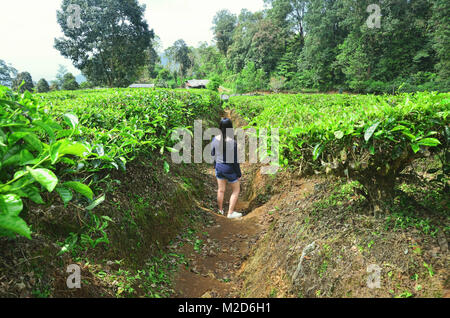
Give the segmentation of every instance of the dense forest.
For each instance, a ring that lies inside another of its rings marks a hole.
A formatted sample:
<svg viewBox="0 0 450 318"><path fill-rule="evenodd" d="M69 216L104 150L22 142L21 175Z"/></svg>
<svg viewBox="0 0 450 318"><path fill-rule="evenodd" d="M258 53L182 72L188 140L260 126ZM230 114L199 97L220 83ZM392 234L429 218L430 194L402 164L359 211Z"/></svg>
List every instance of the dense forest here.
<svg viewBox="0 0 450 318"><path fill-rule="evenodd" d="M203 42L192 48L181 38L164 50L159 38L144 19L146 7L137 3L128 4L118 1L110 1L106 7L101 1L65 0L57 16L65 37L55 39L55 47L64 57L69 58L88 80L80 88L105 87L126 87L134 82L149 83L168 88L183 87L186 79L211 79L210 88L215 90L220 86L227 91L242 93L260 90L304 92L315 91L346 91L358 93L395 93L421 91L445 91L449 90L450 2L443 0L387 0L377 4L370 0L265 0L265 10L255 12L243 9L238 16L225 9L216 13L211 26L214 36L213 43ZM0 59L0 84L17 88L24 79L26 83L22 90L34 88L33 80L27 71L19 73L13 67ZM79 88L72 74L60 68L56 80L48 84L44 78L36 87L37 92L62 89L74 90ZM70 20L70 5L80 5L83 14L80 28L73 28L66 22Z"/></svg>
<svg viewBox="0 0 450 318"><path fill-rule="evenodd" d="M374 93L409 92L420 90L436 90L445 91L449 89L450 3L444 0L387 0L377 6L370 6L373 1L337 0L266 0L266 10L254 13L244 10L237 16L226 10L218 12L213 21L214 45L203 43L196 48L186 46L183 40L178 41L163 54L168 57L170 66L177 65L176 72L170 72L159 64L150 64L147 78L156 78L158 83L165 82L174 85L178 77L201 78L211 78L239 92L259 90L286 90L299 91L310 89L323 91L336 90L347 90L355 92Z"/></svg>

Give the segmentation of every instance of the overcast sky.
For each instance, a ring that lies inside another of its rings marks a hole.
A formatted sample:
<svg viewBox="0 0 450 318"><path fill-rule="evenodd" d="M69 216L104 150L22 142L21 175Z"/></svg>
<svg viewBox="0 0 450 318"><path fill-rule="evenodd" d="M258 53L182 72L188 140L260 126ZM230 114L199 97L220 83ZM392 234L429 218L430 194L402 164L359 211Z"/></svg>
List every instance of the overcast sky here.
<svg viewBox="0 0 450 318"><path fill-rule="evenodd" d="M56 19L56 12L60 7L62 0L2 0L0 15L0 58L11 64L19 71L29 71L36 82L43 77L50 81L54 79L58 68L58 64L64 64L75 76L81 72L73 67L70 60L65 59L53 47L55 37L63 36ZM164 49L170 46L178 39L184 39L188 45L195 46L202 41L211 42L213 37L211 29L212 25L212 20L216 12L222 9L227 9L237 14L244 8L254 12L264 8L264 0L138 0L142 4L146 4L146 19L150 26L161 39Z"/></svg>

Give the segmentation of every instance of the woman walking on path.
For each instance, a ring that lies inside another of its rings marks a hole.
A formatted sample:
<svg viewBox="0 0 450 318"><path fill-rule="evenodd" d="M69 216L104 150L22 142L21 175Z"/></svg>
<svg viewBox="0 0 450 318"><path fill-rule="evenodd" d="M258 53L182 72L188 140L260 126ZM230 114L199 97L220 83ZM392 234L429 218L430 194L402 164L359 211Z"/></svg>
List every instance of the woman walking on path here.
<svg viewBox="0 0 450 318"><path fill-rule="evenodd" d="M242 175L239 162L238 164L237 144L234 138L233 126L231 120L227 118L221 120L220 125L221 135L214 137L212 141L212 151L211 153L215 160L214 163L218 185L218 192L217 196L219 211L220 214L224 215L223 204L227 182L231 184L232 192L227 217L231 219L242 217L242 213L234 212L237 203L240 191L240 179Z"/></svg>

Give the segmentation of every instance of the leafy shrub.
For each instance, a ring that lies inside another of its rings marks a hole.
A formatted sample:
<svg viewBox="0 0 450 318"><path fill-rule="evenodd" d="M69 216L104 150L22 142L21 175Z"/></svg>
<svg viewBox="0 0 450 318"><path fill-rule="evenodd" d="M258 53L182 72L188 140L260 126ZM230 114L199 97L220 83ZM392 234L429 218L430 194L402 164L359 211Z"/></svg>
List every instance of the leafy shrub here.
<svg viewBox="0 0 450 318"><path fill-rule="evenodd" d="M222 102L217 94L209 91L116 89L80 91L58 91L34 96L28 92L20 96L5 87L0 88L0 235L12 236L16 233L31 238L30 228L19 215L24 206L24 199L40 204L44 203L41 192L57 192L65 204L74 199L74 192L85 197L86 209L90 211L104 200L104 195L94 199L94 192L75 177L85 172L94 175L102 169L126 169L126 162L132 160L139 154L158 151L162 154L170 150L174 143L171 139L171 132L178 127L190 127L196 118L210 114L217 114ZM95 179L90 186L95 186Z"/></svg>
<svg viewBox="0 0 450 318"><path fill-rule="evenodd" d="M210 79L210 81L207 86L207 89L217 92L219 88L222 83L222 79L216 74L217 75L213 75Z"/></svg>
<svg viewBox="0 0 450 318"><path fill-rule="evenodd" d="M5 87L0 87L0 228L0 236L12 236L16 233L31 239L31 231L25 222L19 215L23 208L23 197L39 204L44 204L41 193L45 191L60 193L64 201L68 202L72 197L72 190L80 193L93 201L93 193L89 187L77 181L62 183L55 173L57 165L70 157L85 159L89 156L91 147L87 142L75 141L76 137L79 133L78 118L72 114L66 114L61 117L65 120L59 121L44 112L29 92L20 97Z"/></svg>
<svg viewBox="0 0 450 318"><path fill-rule="evenodd" d="M430 151L439 151L445 141L445 128L448 122L450 94L425 93L392 96L306 95L275 95L259 97L238 96L232 97L229 101L237 111L253 125L262 128L280 127L281 164L298 166L307 170L325 171L357 180L364 186L365 194L375 211L385 210L383 206L391 201L396 178L402 170L414 160Z"/></svg>
<svg viewBox="0 0 450 318"><path fill-rule="evenodd" d="M67 92L54 92L40 96L43 105L51 105L53 113L62 114L69 111L76 114L79 118L83 135L97 145L100 156L100 162L93 161L93 169L104 168L120 168L122 162L121 157L126 161L131 160L142 151L150 152L156 150L163 152L174 143L170 138L174 128L192 126L194 119L208 114L212 114L222 105L218 94L205 90L131 89L107 89L105 90L98 90Z"/></svg>
<svg viewBox="0 0 450 318"><path fill-rule="evenodd" d="M88 81L84 81L86 82L82 82L80 85L80 88L83 89L90 89L94 88L94 84Z"/></svg>
<svg viewBox="0 0 450 318"><path fill-rule="evenodd" d="M249 62L246 66L237 77L235 85L235 89L237 93L241 93L250 92L258 90L263 90L267 88L267 81L265 72L261 69L256 69L254 62Z"/></svg>

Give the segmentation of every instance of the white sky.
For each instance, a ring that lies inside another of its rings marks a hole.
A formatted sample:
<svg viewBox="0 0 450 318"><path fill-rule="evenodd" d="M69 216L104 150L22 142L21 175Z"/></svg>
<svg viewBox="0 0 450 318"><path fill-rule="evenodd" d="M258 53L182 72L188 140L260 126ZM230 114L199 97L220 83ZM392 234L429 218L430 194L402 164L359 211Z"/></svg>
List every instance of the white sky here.
<svg viewBox="0 0 450 318"><path fill-rule="evenodd" d="M54 79L58 68L58 64L63 64L76 76L81 72L73 67L71 62L60 55L59 51L53 48L55 37L63 36L56 19L56 12L60 7L62 0L3 0L1 4L0 17L0 58L13 65L19 71L29 71L36 82L41 78L45 78L49 81ZM264 8L264 0L138 0L142 4L146 4L146 19L150 27L160 38L164 49L170 46L178 39L184 39L188 45L195 46L202 41L212 42L213 36L211 29L213 18L216 12L222 9L227 9L237 14L244 8L254 12Z"/></svg>

